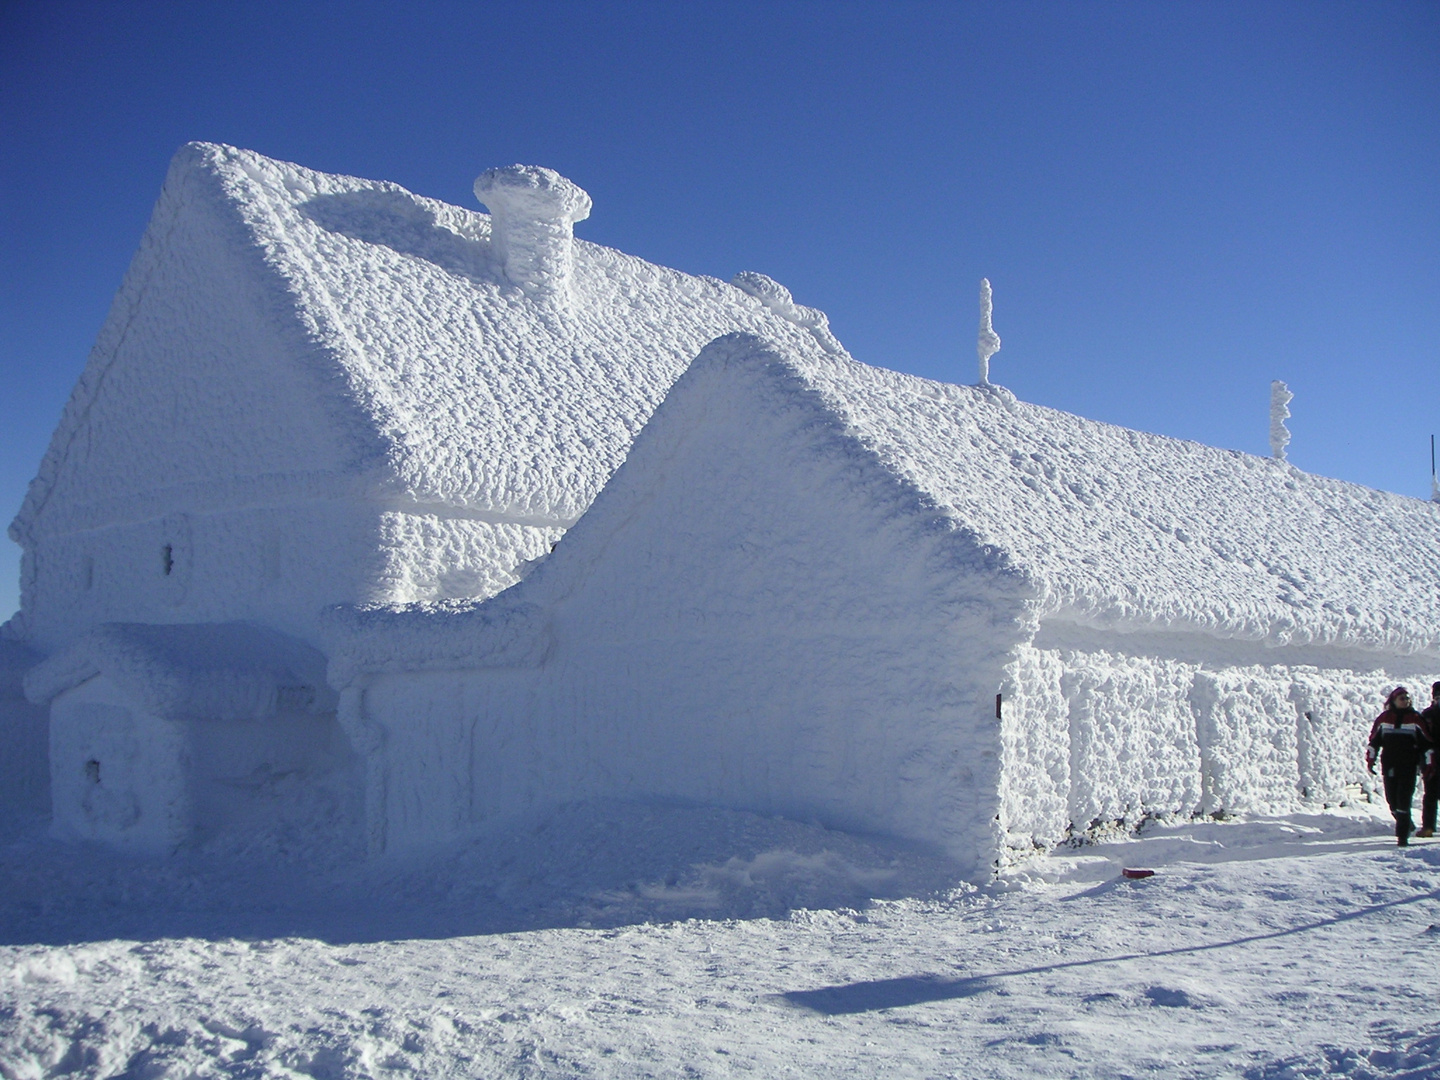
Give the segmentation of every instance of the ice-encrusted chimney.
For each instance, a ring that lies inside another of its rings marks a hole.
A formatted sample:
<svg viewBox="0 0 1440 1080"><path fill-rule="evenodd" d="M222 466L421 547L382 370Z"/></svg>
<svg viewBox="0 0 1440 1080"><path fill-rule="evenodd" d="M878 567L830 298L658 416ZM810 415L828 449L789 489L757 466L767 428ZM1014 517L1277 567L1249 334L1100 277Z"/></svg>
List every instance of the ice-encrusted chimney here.
<svg viewBox="0 0 1440 1080"><path fill-rule="evenodd" d="M588 217L593 203L584 190L552 169L517 164L488 170L478 177L473 188L477 197L490 211L492 218L492 245L503 266L506 277L531 295L550 296L567 294L573 265L573 224Z"/></svg>

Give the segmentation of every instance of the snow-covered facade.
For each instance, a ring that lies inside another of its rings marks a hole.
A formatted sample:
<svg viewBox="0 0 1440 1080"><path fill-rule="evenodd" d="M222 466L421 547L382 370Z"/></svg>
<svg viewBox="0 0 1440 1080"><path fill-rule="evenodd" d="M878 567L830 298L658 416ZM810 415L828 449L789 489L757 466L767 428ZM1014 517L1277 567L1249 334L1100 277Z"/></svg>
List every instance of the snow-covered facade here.
<svg viewBox="0 0 1440 1080"><path fill-rule="evenodd" d="M368 757L371 845L414 846L564 794L711 802L940 844L978 876L1012 854L1147 814L1285 810L1337 800L1364 777L1360 747L1383 691L1398 677L1427 682L1440 672L1440 514L1433 505L1304 474L1280 462L1124 429L1019 402L1002 389L939 384L740 334L711 343L676 385L600 498L529 579L472 611L337 611L329 649L344 722Z"/></svg>
<svg viewBox="0 0 1440 1080"><path fill-rule="evenodd" d="M321 174L228 147L194 143L177 154L152 222L10 535L24 546L21 615L7 630L43 661L24 680L31 703L48 706L56 830L159 851L261 810L255 799L213 802L211 788L267 790L268 777L350 778L369 851L417 848L542 804L595 796L691 801L794 816L941 845L978 875L1009 853L1145 814L1260 810L1337 799L1359 775L1358 740L1388 682L1440 675L1440 507L1306 475L1285 464L1108 426L1018 402L1002 388L944 385L857 364L835 341L824 317L759 273L724 282L679 273L573 238L590 198L558 173L517 166L483 174L475 187L494 217L417 197L393 185ZM328 688L311 676L317 649L328 659Z"/></svg>

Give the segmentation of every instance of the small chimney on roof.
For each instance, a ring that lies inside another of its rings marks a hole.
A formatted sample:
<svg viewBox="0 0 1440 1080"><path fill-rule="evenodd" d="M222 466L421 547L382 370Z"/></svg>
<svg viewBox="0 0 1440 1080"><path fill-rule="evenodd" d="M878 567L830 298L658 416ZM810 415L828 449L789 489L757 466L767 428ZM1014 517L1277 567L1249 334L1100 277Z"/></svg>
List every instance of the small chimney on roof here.
<svg viewBox="0 0 1440 1080"><path fill-rule="evenodd" d="M489 209L492 217L492 245L502 264L507 278L533 296L564 295L568 290L573 263L573 223L588 218L592 205L591 197L577 185L550 168L516 165L484 171L475 181L474 190L478 199Z"/></svg>

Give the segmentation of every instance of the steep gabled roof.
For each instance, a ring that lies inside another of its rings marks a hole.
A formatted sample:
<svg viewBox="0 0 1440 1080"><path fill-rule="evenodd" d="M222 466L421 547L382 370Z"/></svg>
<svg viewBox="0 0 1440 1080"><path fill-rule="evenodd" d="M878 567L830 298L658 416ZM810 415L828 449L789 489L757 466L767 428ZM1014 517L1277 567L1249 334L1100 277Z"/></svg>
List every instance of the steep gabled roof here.
<svg viewBox="0 0 1440 1080"><path fill-rule="evenodd" d="M821 337L838 350L818 313L753 295L715 279L691 276L576 239L568 305L544 302L508 281L490 246L490 216L417 196L393 184L321 173L230 147L194 142L176 154L152 222L11 533L23 543L52 500L93 508L81 527L100 525L116 500L149 498L148 514L228 499L263 505L274 497L370 497L445 513L545 524L567 524L582 512L624 456L633 437L692 356L716 334L744 328L787 342ZM160 453L116 453L106 445L129 424L128 441L156 429L173 436ZM202 418L204 432L181 440L192 414ZM241 413L247 381L258 401L251 415ZM190 295L197 278L216 277L208 294ZM216 412L235 399L234 432ZM168 400L166 415L134 418ZM241 349L232 337L263 333ZM149 457L153 475L136 475Z"/></svg>
<svg viewBox="0 0 1440 1080"><path fill-rule="evenodd" d="M793 431L822 452L843 456L846 472L871 503L888 483L892 512L911 516L928 530L937 522L955 534L954 560L929 563L931 572L979 567L1010 582L994 596L1029 609L1031 619L1057 619L1108 630L1187 632L1260 643L1355 648L1383 654L1440 656L1440 506L1302 472L1278 461L1114 426L1019 401L1002 388L945 384L877 368L803 344L793 348L738 333L712 342L681 377L605 493L531 578L468 612L452 604L430 634L427 610L335 613L331 677L350 678L355 671L430 666L501 666L540 662L546 642L540 611L573 589L605 546L603 521L623 521L651 482L645 473L681 460L668 444L684 437L688 425L785 412ZM764 478L735 477L737 497ZM846 513L836 512L835 528L852 527ZM669 423L670 414L684 411L685 424Z"/></svg>

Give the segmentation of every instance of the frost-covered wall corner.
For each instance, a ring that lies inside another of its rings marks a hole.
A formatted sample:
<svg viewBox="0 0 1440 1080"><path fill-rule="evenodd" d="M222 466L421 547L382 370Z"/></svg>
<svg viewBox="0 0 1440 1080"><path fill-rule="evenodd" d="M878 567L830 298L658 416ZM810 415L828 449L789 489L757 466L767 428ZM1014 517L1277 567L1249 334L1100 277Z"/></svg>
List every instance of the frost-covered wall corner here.
<svg viewBox="0 0 1440 1080"><path fill-rule="evenodd" d="M474 193L492 214L492 244L508 279L534 297L567 297L573 266L573 224L588 217L593 204L589 195L574 183L551 169L517 164L488 170L475 180Z"/></svg>
<svg viewBox="0 0 1440 1080"><path fill-rule="evenodd" d="M1270 427L1269 438L1272 455L1278 461L1286 461L1287 457L1286 448L1291 440L1291 434L1285 424L1285 420L1291 416L1288 406L1294 395L1288 389L1287 384L1279 379L1271 382Z"/></svg>
<svg viewBox="0 0 1440 1080"><path fill-rule="evenodd" d="M992 327L992 288L988 278L982 278L980 285L979 300L980 317L977 341L977 349L979 368L978 384L982 386L989 385L988 371L990 358L1001 349L1001 340Z"/></svg>

